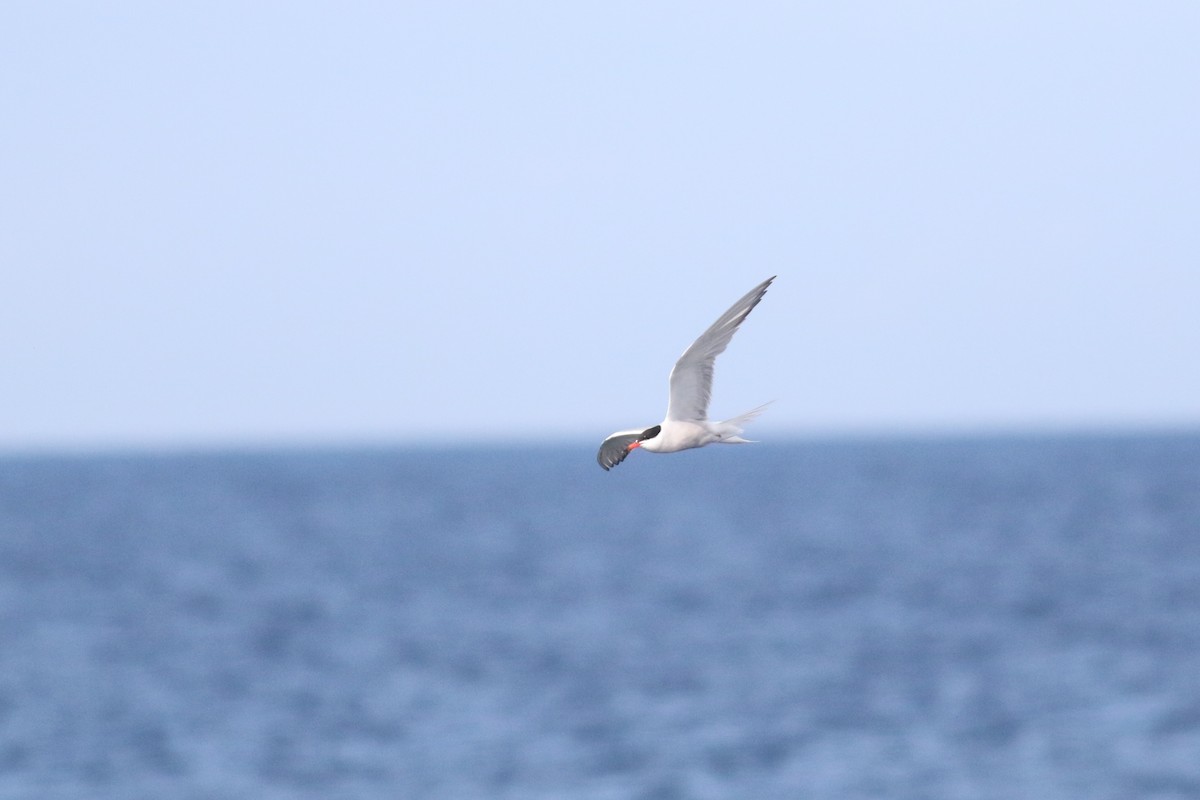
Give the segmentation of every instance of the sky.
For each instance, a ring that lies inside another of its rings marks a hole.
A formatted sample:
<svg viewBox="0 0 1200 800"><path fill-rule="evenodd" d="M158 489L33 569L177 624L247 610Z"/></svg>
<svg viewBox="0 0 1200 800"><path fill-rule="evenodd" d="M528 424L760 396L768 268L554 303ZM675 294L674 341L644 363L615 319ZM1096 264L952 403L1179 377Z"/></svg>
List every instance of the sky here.
<svg viewBox="0 0 1200 800"><path fill-rule="evenodd" d="M277 444L588 440L661 420L672 362L727 306L768 275L780 277L717 363L712 417L729 417L772 399L755 436L1200 427L1200 3L1017 2L675 3L19 3L4 7L0 55L0 450Z"/></svg>

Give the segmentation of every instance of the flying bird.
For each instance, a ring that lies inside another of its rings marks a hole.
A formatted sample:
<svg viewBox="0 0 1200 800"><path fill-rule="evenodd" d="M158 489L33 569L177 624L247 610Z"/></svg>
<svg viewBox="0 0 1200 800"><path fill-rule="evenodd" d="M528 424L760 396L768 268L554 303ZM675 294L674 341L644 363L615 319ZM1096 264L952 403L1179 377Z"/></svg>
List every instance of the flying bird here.
<svg viewBox="0 0 1200 800"><path fill-rule="evenodd" d="M656 453L669 453L703 446L713 443L746 443L750 441L741 437L742 426L760 413L765 405L725 421L711 421L706 417L711 396L715 360L725 349L743 321L763 297L776 275L760 284L735 303L695 341L676 362L669 379L669 401L665 420L651 427L614 432L602 442L597 455L598 464L606 471L619 464L634 450L639 448Z"/></svg>

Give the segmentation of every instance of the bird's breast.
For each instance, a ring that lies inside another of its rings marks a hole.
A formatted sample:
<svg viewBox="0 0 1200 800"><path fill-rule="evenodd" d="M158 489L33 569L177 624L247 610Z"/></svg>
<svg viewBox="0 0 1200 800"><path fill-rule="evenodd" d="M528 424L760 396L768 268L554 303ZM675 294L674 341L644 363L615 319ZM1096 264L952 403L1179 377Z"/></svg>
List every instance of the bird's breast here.
<svg viewBox="0 0 1200 800"><path fill-rule="evenodd" d="M663 422L659 434L652 438L641 442L642 449L652 452L661 453L670 453L702 446L714 440L714 436L703 423L683 421L668 420Z"/></svg>

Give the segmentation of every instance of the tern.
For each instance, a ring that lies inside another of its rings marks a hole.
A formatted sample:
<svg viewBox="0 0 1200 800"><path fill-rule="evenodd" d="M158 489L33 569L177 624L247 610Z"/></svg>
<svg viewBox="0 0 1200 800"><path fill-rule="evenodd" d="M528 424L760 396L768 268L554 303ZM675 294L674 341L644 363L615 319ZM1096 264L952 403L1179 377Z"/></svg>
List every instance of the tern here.
<svg viewBox="0 0 1200 800"><path fill-rule="evenodd" d="M751 441L740 437L743 425L761 413L765 405L725 421L711 421L706 417L711 397L715 359L724 351L741 324L763 297L776 276L772 276L757 286L735 303L686 349L672 370L669 381L669 401L665 420L651 427L619 431L610 435L602 442L597 455L598 464L606 471L619 464L634 450L639 448L653 453L670 453L717 443L747 443Z"/></svg>

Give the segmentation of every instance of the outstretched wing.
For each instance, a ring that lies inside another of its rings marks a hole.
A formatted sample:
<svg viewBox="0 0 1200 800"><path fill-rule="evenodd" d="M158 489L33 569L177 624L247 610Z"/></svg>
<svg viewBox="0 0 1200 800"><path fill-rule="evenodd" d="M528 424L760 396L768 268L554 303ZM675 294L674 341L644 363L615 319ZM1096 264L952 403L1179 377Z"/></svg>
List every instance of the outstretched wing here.
<svg viewBox="0 0 1200 800"><path fill-rule="evenodd" d="M640 440L643 435L643 429L628 431L621 431L612 434L602 442L597 455L597 462L606 471L619 464L626 458L630 451L630 445Z"/></svg>
<svg viewBox="0 0 1200 800"><path fill-rule="evenodd" d="M631 451L634 444L653 438L659 434L661 430L660 424L649 428L629 431L622 431L612 434L603 441L597 455L597 460L601 467L607 471L623 461Z"/></svg>
<svg viewBox="0 0 1200 800"><path fill-rule="evenodd" d="M697 339L677 361L671 373L668 410L666 416L667 420L706 420L711 396L715 360L725 349L742 322L754 307L759 303L776 276L772 276L749 292L732 306Z"/></svg>

